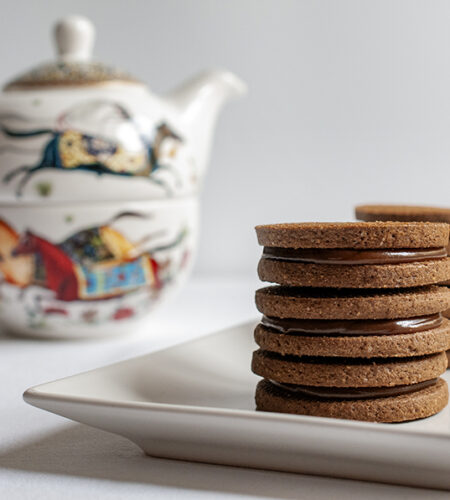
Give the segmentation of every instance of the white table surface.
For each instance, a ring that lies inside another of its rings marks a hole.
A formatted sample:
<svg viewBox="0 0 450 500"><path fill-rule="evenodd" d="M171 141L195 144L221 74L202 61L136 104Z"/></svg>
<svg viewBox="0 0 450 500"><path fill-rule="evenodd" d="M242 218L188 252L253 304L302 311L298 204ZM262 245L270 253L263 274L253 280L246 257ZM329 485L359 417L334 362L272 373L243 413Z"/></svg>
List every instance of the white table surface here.
<svg viewBox="0 0 450 500"><path fill-rule="evenodd" d="M0 499L116 499L152 498L174 499L228 498L320 499L425 499L450 498L450 493L362 482L166 460L147 457L132 443L121 437L75 423L24 404L21 395L28 387L166 347L255 317L253 294L257 282L250 279L197 278L192 280L174 302L155 314L148 325L148 329L125 337L86 341L43 341L19 339L0 334Z"/></svg>

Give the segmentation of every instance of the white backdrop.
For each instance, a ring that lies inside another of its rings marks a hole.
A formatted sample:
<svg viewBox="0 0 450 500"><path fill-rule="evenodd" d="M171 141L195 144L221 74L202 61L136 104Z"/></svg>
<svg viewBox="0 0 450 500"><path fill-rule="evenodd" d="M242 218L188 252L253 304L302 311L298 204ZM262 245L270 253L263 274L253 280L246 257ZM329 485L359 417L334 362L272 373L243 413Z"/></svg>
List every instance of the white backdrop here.
<svg viewBox="0 0 450 500"><path fill-rule="evenodd" d="M449 204L450 120L450 1L408 0L224 0L95 0L0 0L0 81L4 81L37 62L54 56L48 29L58 17L72 12L90 16L97 26L96 58L123 67L149 83L153 90L163 92L203 67L224 67L232 70L249 83L250 93L246 99L229 105L219 121L210 170L203 195L203 228L196 273L211 272L254 274L258 253L253 227L257 223L305 220L350 220L355 203L375 201L441 204Z"/></svg>

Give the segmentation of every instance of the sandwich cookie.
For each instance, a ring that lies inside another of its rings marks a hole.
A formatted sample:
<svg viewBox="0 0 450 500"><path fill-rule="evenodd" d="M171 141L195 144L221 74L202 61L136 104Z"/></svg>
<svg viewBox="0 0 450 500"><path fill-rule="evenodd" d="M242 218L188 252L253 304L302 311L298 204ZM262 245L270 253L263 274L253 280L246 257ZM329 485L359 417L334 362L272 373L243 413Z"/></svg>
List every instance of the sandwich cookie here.
<svg viewBox="0 0 450 500"><path fill-rule="evenodd" d="M422 418L435 414L444 408L448 402L448 393L447 384L438 376L446 370L447 362L444 352L416 358L359 360L352 359L302 358L283 356L259 350L253 354L252 366L253 372L265 378L257 386L255 399L258 410L380 422L399 422Z"/></svg>
<svg viewBox="0 0 450 500"><path fill-rule="evenodd" d="M274 286L261 289L256 292L256 302L258 310L263 314L261 322L255 329L255 340L261 349L283 355L361 358L418 356L450 350L450 321L442 316L441 312L450 306L450 290L442 287L432 286L421 289L408 289L397 293L365 291L360 295L351 290L337 291L326 289L300 289Z"/></svg>
<svg viewBox="0 0 450 500"><path fill-rule="evenodd" d="M421 286L436 283L450 279L450 260L447 256L447 249L449 230L448 225L437 223L367 222L365 223L306 223L257 226L256 231L260 245L264 246L263 254L258 267L258 273L261 280L289 286L306 287L360 288L395 288Z"/></svg>

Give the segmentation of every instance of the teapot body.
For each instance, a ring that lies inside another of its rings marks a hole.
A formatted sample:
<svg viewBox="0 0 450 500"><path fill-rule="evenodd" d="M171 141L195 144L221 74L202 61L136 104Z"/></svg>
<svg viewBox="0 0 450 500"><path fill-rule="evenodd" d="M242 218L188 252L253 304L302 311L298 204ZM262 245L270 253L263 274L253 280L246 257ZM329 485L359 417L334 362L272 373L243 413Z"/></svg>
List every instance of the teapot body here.
<svg viewBox="0 0 450 500"><path fill-rule="evenodd" d="M198 226L198 202L193 196L183 199L140 201L106 202L94 204L62 204L50 205L0 204L0 273L3 278L0 283L0 328L14 334L38 338L86 338L134 332L155 309L172 297L182 286L189 274L196 250Z"/></svg>

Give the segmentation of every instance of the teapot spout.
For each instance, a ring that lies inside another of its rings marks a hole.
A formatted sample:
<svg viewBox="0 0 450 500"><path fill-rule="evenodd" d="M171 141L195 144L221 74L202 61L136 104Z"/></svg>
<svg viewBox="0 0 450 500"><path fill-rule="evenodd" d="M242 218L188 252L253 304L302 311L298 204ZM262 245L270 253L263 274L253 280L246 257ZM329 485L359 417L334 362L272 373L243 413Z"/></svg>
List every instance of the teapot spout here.
<svg viewBox="0 0 450 500"><path fill-rule="evenodd" d="M225 102L232 98L240 96L246 93L247 87L243 81L231 72L220 70L211 70L199 74L165 97L179 111L181 120L189 132L199 168L203 170L208 160L209 156L213 131L218 114Z"/></svg>

